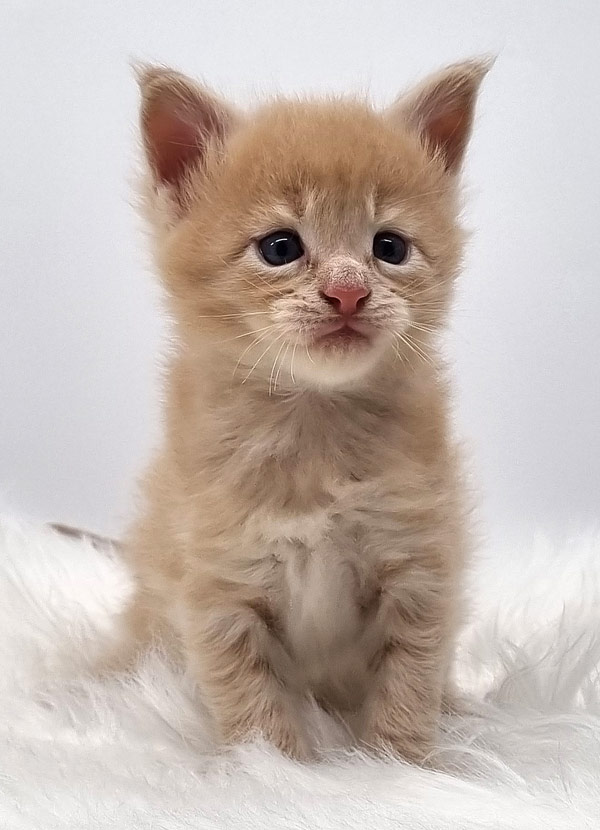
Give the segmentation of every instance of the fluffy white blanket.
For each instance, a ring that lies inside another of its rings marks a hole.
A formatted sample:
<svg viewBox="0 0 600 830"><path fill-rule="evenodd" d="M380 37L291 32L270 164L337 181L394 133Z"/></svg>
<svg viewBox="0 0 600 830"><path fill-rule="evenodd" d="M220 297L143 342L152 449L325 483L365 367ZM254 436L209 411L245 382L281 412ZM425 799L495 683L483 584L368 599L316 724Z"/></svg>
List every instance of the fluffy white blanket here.
<svg viewBox="0 0 600 830"><path fill-rule="evenodd" d="M465 830L473 828L578 828L600 828L600 539L589 534L557 549L539 539L526 549L483 556L473 573L473 617L461 641L456 673L472 704L471 714L446 718L436 761L440 771L416 769L394 760L377 760L338 752L319 764L303 766L287 760L265 745L250 745L223 752L213 745L186 682L157 655L150 655L134 678L100 682L85 671L97 643L110 628L110 616L127 595L130 583L118 559L87 544L5 518L0 523L0 823L1 829L103 828L174 830L206 828L296 830L358 829Z"/></svg>

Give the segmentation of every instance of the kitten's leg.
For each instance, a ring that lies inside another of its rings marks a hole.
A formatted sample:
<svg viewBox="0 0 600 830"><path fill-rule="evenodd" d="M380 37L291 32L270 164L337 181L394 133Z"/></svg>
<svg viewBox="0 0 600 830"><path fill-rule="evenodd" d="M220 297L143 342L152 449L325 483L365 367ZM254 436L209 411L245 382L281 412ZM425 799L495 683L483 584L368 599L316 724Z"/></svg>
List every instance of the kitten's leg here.
<svg viewBox="0 0 600 830"><path fill-rule="evenodd" d="M402 605L402 599L391 599L392 606L391 623L386 630L386 639L379 653L373 689L365 706L361 738L367 745L390 750L413 762L422 762L432 748L442 708L442 696L446 675L448 642L447 631L449 620L441 603L429 600L428 607L416 609L414 605L408 612Z"/></svg>
<svg viewBox="0 0 600 830"><path fill-rule="evenodd" d="M162 618L157 608L150 608L143 598L141 591L137 591L125 607L116 617L114 628L109 641L104 647L94 665L95 671L101 674L112 674L133 669L141 654L155 644L169 648L169 653L176 658L175 635L173 630Z"/></svg>
<svg viewBox="0 0 600 830"><path fill-rule="evenodd" d="M216 723L221 739L228 743L246 740L259 733L288 756L302 760L309 759L312 754L299 717L299 696L287 687L288 671L293 672L290 659L279 640L275 637L264 614L257 612L255 603L218 603L214 595L204 590L201 602L195 602L188 608L188 625L184 642L190 667L197 677L204 700Z"/></svg>

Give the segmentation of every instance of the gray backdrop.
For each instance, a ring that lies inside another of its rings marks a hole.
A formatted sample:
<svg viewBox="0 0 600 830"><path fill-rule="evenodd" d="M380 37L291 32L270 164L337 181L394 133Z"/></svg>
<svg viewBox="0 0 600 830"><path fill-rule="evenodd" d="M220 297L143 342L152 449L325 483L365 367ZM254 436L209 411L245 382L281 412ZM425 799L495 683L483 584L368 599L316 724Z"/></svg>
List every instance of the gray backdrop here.
<svg viewBox="0 0 600 830"><path fill-rule="evenodd" d="M134 480L158 435L158 399L155 360L162 328L140 224L130 204L129 182L136 163L136 90L127 62L134 57L170 63L205 80L243 103L264 92L302 90L369 90L377 102L389 101L400 88L443 63L486 51L500 56L484 87L466 173L466 223L473 231L450 343L457 383L457 423L471 450L473 480L482 495L482 531L494 537L540 528L555 533L596 522L600 479L600 398L598 378L600 291L600 154L599 150L600 4L595 0L565 3L549 0L499 2L280 0L70 2L10 0L2 5L0 33L1 138L0 237L0 507L117 533L131 513Z"/></svg>

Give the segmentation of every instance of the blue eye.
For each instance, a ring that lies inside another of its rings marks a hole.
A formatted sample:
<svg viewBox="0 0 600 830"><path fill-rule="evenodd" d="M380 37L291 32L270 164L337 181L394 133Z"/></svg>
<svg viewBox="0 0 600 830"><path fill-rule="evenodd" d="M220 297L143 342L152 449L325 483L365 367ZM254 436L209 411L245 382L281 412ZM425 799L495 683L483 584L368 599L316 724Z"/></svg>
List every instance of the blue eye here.
<svg viewBox="0 0 600 830"><path fill-rule="evenodd" d="M297 260L303 255L304 251L300 237L294 232L285 230L281 230L270 234L259 241L258 246L260 252L263 258L269 265L276 266L281 266Z"/></svg>
<svg viewBox="0 0 600 830"><path fill-rule="evenodd" d="M407 241L397 234L387 231L383 231L375 235L373 242L373 255L378 259L391 264L398 265L402 263L406 260L408 253L408 245Z"/></svg>

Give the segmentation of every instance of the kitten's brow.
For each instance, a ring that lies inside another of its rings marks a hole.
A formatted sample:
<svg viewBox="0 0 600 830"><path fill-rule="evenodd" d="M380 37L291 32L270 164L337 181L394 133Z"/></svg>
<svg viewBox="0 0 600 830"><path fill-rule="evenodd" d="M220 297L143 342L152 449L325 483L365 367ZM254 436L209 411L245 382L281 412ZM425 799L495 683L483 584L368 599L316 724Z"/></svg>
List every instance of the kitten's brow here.
<svg viewBox="0 0 600 830"><path fill-rule="evenodd" d="M407 196L402 196L398 197L398 202L391 204L387 198L381 208L380 212L376 210L375 221L383 223L392 222L397 218L399 208L401 209L403 205L431 196L435 196L447 193L447 188L440 188L422 192ZM405 185L409 188L414 182L414 180ZM462 187L463 195L466 188Z"/></svg>

